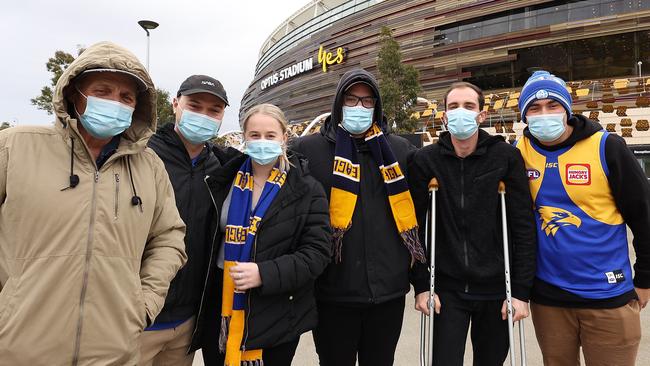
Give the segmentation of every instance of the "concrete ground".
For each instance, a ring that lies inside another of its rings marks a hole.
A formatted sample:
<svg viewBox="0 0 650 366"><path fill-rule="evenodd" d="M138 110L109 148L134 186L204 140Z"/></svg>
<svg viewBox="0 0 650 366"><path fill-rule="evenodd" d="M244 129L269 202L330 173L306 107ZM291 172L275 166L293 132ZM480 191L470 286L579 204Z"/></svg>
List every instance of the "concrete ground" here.
<svg viewBox="0 0 650 366"><path fill-rule="evenodd" d="M396 352L394 366L419 366L420 313L414 310L414 301L412 293L407 296L403 327ZM292 366L318 366L318 360L311 333L307 333L302 335ZM641 322L643 335L639 349L636 365L650 365L650 305L641 312ZM527 318L525 324L526 337L527 365L532 366L543 366L541 353L536 340L532 320ZM472 365L472 357L471 342L467 339L464 365ZM200 351L196 354L193 366L204 366ZM518 331L515 327L515 338L518 338ZM630 253L634 252L630 245ZM504 365L509 365L508 359ZM631 262L634 263L634 257Z"/></svg>

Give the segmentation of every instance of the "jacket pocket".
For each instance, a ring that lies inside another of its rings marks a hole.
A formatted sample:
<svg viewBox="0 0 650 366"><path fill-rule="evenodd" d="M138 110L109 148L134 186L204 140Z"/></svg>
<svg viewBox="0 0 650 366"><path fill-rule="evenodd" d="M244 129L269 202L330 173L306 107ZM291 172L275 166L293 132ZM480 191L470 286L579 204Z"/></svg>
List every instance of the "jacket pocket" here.
<svg viewBox="0 0 650 366"><path fill-rule="evenodd" d="M139 317L141 328L143 329L149 326L148 321L148 317L145 298L141 283L141 279L140 279L139 275L134 275L135 279L134 279L137 291L136 298L137 298L138 314L141 316Z"/></svg>
<svg viewBox="0 0 650 366"><path fill-rule="evenodd" d="M473 180L475 182L485 178L492 177L497 175L501 172L502 168L501 167L497 167L495 168L489 169L476 174Z"/></svg>
<svg viewBox="0 0 650 366"><path fill-rule="evenodd" d="M9 277L8 281L5 284L0 292L0 329L2 329L5 323L5 320L8 320L10 315L12 311L14 297L16 290L16 281L13 277Z"/></svg>

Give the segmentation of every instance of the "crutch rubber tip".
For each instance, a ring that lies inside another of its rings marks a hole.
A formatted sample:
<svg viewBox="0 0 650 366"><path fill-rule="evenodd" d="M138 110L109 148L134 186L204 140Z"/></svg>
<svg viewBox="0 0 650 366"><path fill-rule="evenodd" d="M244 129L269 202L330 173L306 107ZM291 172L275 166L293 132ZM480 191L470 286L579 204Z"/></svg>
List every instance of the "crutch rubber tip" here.
<svg viewBox="0 0 650 366"><path fill-rule="evenodd" d="M431 179L428 185L428 189L431 190L437 190L439 185L437 180L435 177Z"/></svg>
<svg viewBox="0 0 650 366"><path fill-rule="evenodd" d="M505 183L502 181L499 182L498 191L500 193L505 193Z"/></svg>

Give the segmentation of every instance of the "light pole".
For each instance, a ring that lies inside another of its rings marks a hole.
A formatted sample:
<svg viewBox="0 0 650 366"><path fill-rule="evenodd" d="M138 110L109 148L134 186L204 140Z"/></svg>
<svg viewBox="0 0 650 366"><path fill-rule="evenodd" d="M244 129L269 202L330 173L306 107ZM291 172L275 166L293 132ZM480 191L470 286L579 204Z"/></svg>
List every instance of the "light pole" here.
<svg viewBox="0 0 650 366"><path fill-rule="evenodd" d="M643 79L642 76L642 61L638 61L637 63L638 67L639 78L639 82L643 84L643 90L645 93L646 89L645 84Z"/></svg>
<svg viewBox="0 0 650 366"><path fill-rule="evenodd" d="M137 23L145 30L147 37L147 50L146 63L147 71L149 71L149 63L150 55L149 57L150 51L149 53L150 47L150 34L149 30L152 30L158 27L159 25L158 23L153 21L147 20L141 20Z"/></svg>

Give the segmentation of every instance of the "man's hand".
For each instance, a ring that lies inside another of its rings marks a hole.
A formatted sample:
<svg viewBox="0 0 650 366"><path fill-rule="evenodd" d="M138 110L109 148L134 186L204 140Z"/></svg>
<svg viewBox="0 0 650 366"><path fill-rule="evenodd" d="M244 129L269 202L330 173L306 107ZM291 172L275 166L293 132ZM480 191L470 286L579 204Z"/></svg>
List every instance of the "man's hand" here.
<svg viewBox="0 0 650 366"><path fill-rule="evenodd" d="M637 293L639 304L641 308L641 309L645 308L648 303L650 300L650 287L649 289L635 288L636 293Z"/></svg>
<svg viewBox="0 0 650 366"><path fill-rule="evenodd" d="M529 316L529 307L528 303L517 299L513 297L512 299L513 315L513 322L516 322ZM507 320L507 300L504 300L501 311L503 320Z"/></svg>
<svg viewBox="0 0 650 366"><path fill-rule="evenodd" d="M416 295L415 301L415 309L423 313L428 316L429 315L429 308L428 304L430 293L431 292L427 291ZM434 293L435 310L434 308L435 314L440 314L441 308L441 303L438 295Z"/></svg>
<svg viewBox="0 0 650 366"><path fill-rule="evenodd" d="M239 291L244 291L249 289L258 287L262 285L262 280L259 273L259 269L257 264L251 262L241 263L237 262L236 265L230 268L230 275L234 282L235 289Z"/></svg>

